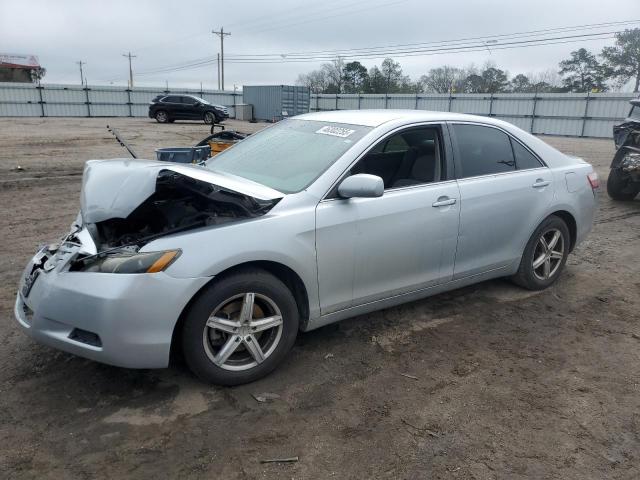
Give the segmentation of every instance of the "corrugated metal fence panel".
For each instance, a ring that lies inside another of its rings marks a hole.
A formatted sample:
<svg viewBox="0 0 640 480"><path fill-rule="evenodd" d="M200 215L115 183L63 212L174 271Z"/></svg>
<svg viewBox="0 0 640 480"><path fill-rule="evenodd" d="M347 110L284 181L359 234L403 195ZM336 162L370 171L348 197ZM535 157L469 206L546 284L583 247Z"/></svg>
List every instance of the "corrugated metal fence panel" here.
<svg viewBox="0 0 640 480"><path fill-rule="evenodd" d="M35 85L22 83L0 83L0 102L12 102L10 103L18 102L22 103L33 102L39 102L39 94Z"/></svg>
<svg viewBox="0 0 640 480"><path fill-rule="evenodd" d="M93 103L112 104L125 104L129 101L127 92L125 89L114 87L111 88L103 87L99 89L93 88L89 88L88 92L89 94L89 101Z"/></svg>
<svg viewBox="0 0 640 480"><path fill-rule="evenodd" d="M388 95L388 102L387 106L391 109L415 109L415 95L397 94Z"/></svg>
<svg viewBox="0 0 640 480"><path fill-rule="evenodd" d="M619 123L619 121L607 120L598 120L588 119L585 123L583 136L588 137L599 137L612 138L613 134L613 126Z"/></svg>
<svg viewBox="0 0 640 480"><path fill-rule="evenodd" d="M42 112L41 107L38 103L0 103L0 118L5 116L9 117L28 117L32 116L37 117L41 116Z"/></svg>
<svg viewBox="0 0 640 480"><path fill-rule="evenodd" d="M579 136L581 135L583 120L581 119L554 118L550 117L544 117L542 118L536 118L534 125L534 129L532 133L539 134L574 136Z"/></svg>
<svg viewBox="0 0 640 480"><path fill-rule="evenodd" d="M362 95L361 102L361 109L374 109L385 108L386 104L385 97L384 95L372 94L366 94Z"/></svg>
<svg viewBox="0 0 640 480"><path fill-rule="evenodd" d="M420 94L417 98L405 95L393 95L375 94L359 95L340 95L338 108L366 109L371 108L404 108L454 112L487 115L507 121L525 130L541 134L611 138L612 126L624 120L630 109L629 100L636 97L631 93L596 93L592 94L576 93L560 93L556 94L462 94ZM336 95L319 95L311 96L311 110L334 110L336 106Z"/></svg>
<svg viewBox="0 0 640 480"><path fill-rule="evenodd" d="M86 94L84 90L81 86L74 87L61 85L48 85L42 89L43 99L46 103L52 103L69 104L80 103L84 104L86 101Z"/></svg>
<svg viewBox="0 0 640 480"><path fill-rule="evenodd" d="M587 117L614 118L625 118L628 114L631 107L628 102L629 98L623 96L621 97L619 93L613 94L608 94L604 94L594 95L589 99L587 113Z"/></svg>
<svg viewBox="0 0 640 480"><path fill-rule="evenodd" d="M91 116L98 117L108 117L125 116L129 116L129 106L120 104L90 104Z"/></svg>
<svg viewBox="0 0 640 480"><path fill-rule="evenodd" d="M445 94L433 94L435 95L423 96L419 96L418 101L418 109L424 110L439 111L447 111L449 107L449 95Z"/></svg>
<svg viewBox="0 0 640 480"><path fill-rule="evenodd" d="M566 94L555 94L542 94L538 95L536 111L536 115L542 116L563 117L583 117L585 110L585 106L586 94L575 94L573 97Z"/></svg>
<svg viewBox="0 0 640 480"><path fill-rule="evenodd" d="M531 95L513 94L497 94L493 96L493 102L491 110L493 115L510 115L514 116L527 115L531 114L533 106L533 99Z"/></svg>
<svg viewBox="0 0 640 480"><path fill-rule="evenodd" d="M459 95L455 95L452 97L451 108L450 112L465 113L483 115L488 115L490 108L490 97L485 94L468 94L463 96Z"/></svg>
<svg viewBox="0 0 640 480"><path fill-rule="evenodd" d="M131 96L131 102L134 104L145 104L148 108L148 105L156 96L167 94L163 91L158 89L137 89L135 88L130 92Z"/></svg>
<svg viewBox="0 0 640 480"><path fill-rule="evenodd" d="M359 108L359 96L356 94L340 94L339 96L338 109L343 110L354 110Z"/></svg>

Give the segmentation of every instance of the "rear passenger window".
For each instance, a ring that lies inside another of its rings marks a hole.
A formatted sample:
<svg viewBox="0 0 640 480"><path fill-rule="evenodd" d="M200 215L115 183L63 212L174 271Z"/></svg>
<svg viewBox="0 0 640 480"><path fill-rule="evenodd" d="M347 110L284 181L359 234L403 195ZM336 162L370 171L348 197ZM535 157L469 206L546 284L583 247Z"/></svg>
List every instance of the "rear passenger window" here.
<svg viewBox="0 0 640 480"><path fill-rule="evenodd" d="M517 170L539 168L543 166L537 158L527 149L517 141L513 139L510 139L513 147L513 151L515 158Z"/></svg>
<svg viewBox="0 0 640 480"><path fill-rule="evenodd" d="M463 178L514 171L515 163L509 136L498 129L476 125L454 124L453 128L457 145L458 155L462 171L457 178Z"/></svg>

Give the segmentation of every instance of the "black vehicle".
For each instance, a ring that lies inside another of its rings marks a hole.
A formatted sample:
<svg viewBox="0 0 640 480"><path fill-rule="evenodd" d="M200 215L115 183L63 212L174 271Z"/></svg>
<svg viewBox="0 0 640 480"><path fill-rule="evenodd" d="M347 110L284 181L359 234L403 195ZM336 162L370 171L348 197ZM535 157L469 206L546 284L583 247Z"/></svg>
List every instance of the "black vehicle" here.
<svg viewBox="0 0 640 480"><path fill-rule="evenodd" d="M615 200L633 200L640 191L640 99L635 99L630 101L632 108L625 122L613 127L614 141L617 151L613 159L607 183L607 191L610 197Z"/></svg>
<svg viewBox="0 0 640 480"><path fill-rule="evenodd" d="M176 120L199 120L203 121L207 124L219 123L229 117L227 107L212 104L201 98L191 95L179 95L169 94L155 97L150 104L148 115L150 118L154 118L160 123L174 122Z"/></svg>

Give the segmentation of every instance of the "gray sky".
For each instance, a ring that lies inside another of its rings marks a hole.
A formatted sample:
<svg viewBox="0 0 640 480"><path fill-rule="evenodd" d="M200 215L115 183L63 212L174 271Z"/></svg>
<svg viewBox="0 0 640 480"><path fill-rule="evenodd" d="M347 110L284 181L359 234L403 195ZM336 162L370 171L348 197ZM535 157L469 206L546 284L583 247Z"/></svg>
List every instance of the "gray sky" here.
<svg viewBox="0 0 640 480"><path fill-rule="evenodd" d="M308 2L288 0L222 2L198 0L167 1L163 0L112 0L107 2L92 0L0 0L0 49L1 53L36 54L47 71L46 83L79 83L77 60L86 61L85 72L90 84L126 84L128 72L127 60L121 54L130 51L138 57L134 59L134 74L214 55L219 52L219 41L210 31L222 26L233 34L225 40L225 56L332 50L449 40L586 24L630 20L640 16L637 0L555 0L519 1L513 0L451 1L389 0L331 0ZM552 69L573 50L584 47L596 52L613 40L582 41L574 43L514 49L397 58L406 73L415 79L432 68L444 64L463 66L473 63L481 65L488 60L509 71L511 75ZM255 64L226 63L225 67L226 89L245 84L287 84L295 82L298 74L318 68L322 60L307 63ZM214 64L192 70L136 76L135 85L164 85L166 79L171 86L215 88L218 83ZM362 60L367 67L382 63L382 58Z"/></svg>

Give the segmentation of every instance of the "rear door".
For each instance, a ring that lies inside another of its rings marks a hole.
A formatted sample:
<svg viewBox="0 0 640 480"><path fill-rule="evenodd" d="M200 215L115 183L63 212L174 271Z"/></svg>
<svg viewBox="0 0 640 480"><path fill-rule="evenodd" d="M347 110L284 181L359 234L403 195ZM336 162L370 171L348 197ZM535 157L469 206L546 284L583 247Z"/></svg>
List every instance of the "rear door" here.
<svg viewBox="0 0 640 480"><path fill-rule="evenodd" d="M497 127L468 123L451 123L450 128L454 145L456 172L460 193L460 224L454 272L454 278L460 278L507 266L519 261L529 237L545 216L554 196L553 177L550 170L521 142Z"/></svg>
<svg viewBox="0 0 640 480"><path fill-rule="evenodd" d="M180 97L175 95L169 95L162 100L163 105L169 114L171 119L179 119L184 118L181 113L181 108Z"/></svg>
<svg viewBox="0 0 640 480"><path fill-rule="evenodd" d="M189 96L181 96L181 103L183 111L184 118L193 120L202 118L202 108L194 98Z"/></svg>

